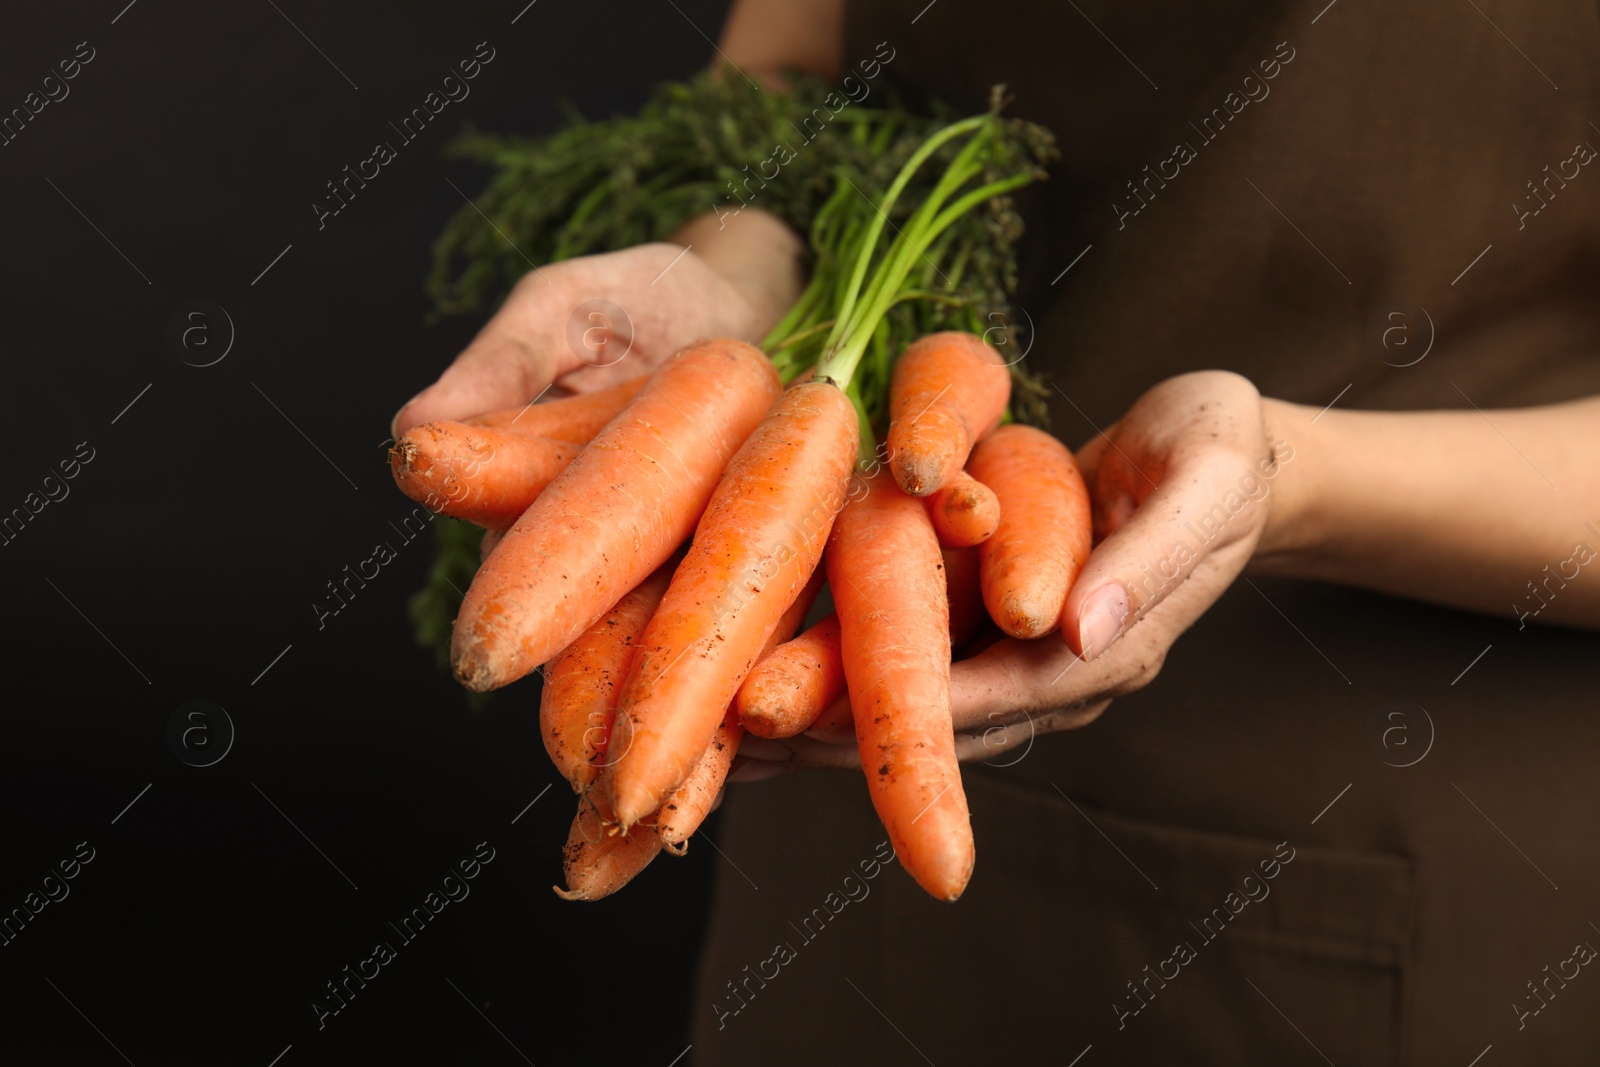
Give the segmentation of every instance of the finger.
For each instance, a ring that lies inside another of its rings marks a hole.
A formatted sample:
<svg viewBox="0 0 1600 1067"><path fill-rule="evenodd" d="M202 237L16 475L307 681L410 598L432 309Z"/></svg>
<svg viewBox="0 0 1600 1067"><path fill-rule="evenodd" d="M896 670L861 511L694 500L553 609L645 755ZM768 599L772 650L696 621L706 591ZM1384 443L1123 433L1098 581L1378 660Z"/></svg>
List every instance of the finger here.
<svg viewBox="0 0 1600 1067"><path fill-rule="evenodd" d="M808 730L804 731L804 735L822 743L837 745L847 744L854 745L856 739L850 705L849 694L845 692L823 711Z"/></svg>
<svg viewBox="0 0 1600 1067"><path fill-rule="evenodd" d="M498 312L434 383L406 403L395 416L391 428L396 438L418 423L439 420L458 420L530 402L555 379L582 363L565 345L565 328L571 309L563 305L558 286L541 271L524 275Z"/></svg>
<svg viewBox="0 0 1600 1067"><path fill-rule="evenodd" d="M956 748L958 759L963 762L981 762L1000 767L1012 766L1030 754L1036 738L1046 734L1079 727L1099 716L1112 701L1105 699L1088 706L1048 712L1003 725L994 725L975 733L956 733Z"/></svg>
<svg viewBox="0 0 1600 1067"><path fill-rule="evenodd" d="M726 783L739 783L760 781L787 773L794 768L792 763L757 760L746 760L742 755L735 759L734 767L726 779Z"/></svg>
<svg viewBox="0 0 1600 1067"><path fill-rule="evenodd" d="M1102 660L1092 667L1053 637L1023 641L1002 636L974 654L951 664L951 707L953 727L957 732L976 731L1013 724L1072 705L1067 714L1072 726L1084 725L1098 714L1076 705L1108 695L1121 695L1145 683L1160 666L1161 658L1158 649L1130 648L1130 654ZM803 742L809 762L818 765L859 765L859 760L845 764L833 756L822 756L811 745L854 751L858 743L852 726L815 727L783 742L793 753ZM849 721L837 715L840 708L848 709L850 695L844 694L819 720Z"/></svg>
<svg viewBox="0 0 1600 1067"><path fill-rule="evenodd" d="M1198 564L1215 552L1243 543L1246 555L1258 536L1264 516L1265 483L1255 476L1253 460L1225 447L1172 457L1157 488L1136 506L1113 500L1107 517L1117 520L1108 536L1095 547L1070 592L1062 613L1061 632L1071 650L1092 661L1139 619L1187 581Z"/></svg>
<svg viewBox="0 0 1600 1067"><path fill-rule="evenodd" d="M852 737L850 744L827 744L802 735L786 740L792 751L792 759L783 766L800 767L850 769L860 770L861 764L859 750Z"/></svg>
<svg viewBox="0 0 1600 1067"><path fill-rule="evenodd" d="M1098 433L1076 451L1075 459L1087 485L1094 486L1098 469L1105 451L1109 448L1112 434L1116 428L1116 424L1111 424Z"/></svg>
<svg viewBox="0 0 1600 1067"><path fill-rule="evenodd" d="M957 759L961 762L983 762L1002 755L1020 746L1031 746L1036 731L1032 717L1019 722L1003 726L992 726L978 733L956 733L955 744Z"/></svg>
<svg viewBox="0 0 1600 1067"><path fill-rule="evenodd" d="M974 733L1019 722L1027 717L1059 713L1059 728L1076 728L1095 719L1107 699L1131 692L1152 680L1164 661L1166 638L1153 626L1142 633L1137 628L1105 654L1093 661L1082 660L1053 636L1034 640L1008 639L971 658L951 665L951 709L954 728L959 732ZM1182 610L1184 605L1175 602L1161 610L1173 612Z"/></svg>
<svg viewBox="0 0 1600 1067"><path fill-rule="evenodd" d="M780 762L788 760L791 755L791 750L784 742L758 737L746 732L740 741L739 755L748 759L769 762Z"/></svg>
<svg viewBox="0 0 1600 1067"><path fill-rule="evenodd" d="M480 543L480 562L486 560L503 537L505 531L501 530L487 529L483 531Z"/></svg>
<svg viewBox="0 0 1600 1067"><path fill-rule="evenodd" d="M571 395L597 391L615 386L644 372L646 368L637 358L629 358L605 365L592 365L587 363L560 378L545 399L554 399L561 395Z"/></svg>
<svg viewBox="0 0 1600 1067"><path fill-rule="evenodd" d="M840 727L825 727L811 729L802 735L819 743L837 746L844 745L853 745L856 741L856 737L852 728Z"/></svg>

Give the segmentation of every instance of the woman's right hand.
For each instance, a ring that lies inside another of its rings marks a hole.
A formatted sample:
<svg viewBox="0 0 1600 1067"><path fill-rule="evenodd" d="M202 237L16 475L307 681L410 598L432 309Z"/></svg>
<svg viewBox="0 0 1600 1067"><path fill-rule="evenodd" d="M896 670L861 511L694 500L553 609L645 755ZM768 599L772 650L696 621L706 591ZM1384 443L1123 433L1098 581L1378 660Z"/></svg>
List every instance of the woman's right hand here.
<svg viewBox="0 0 1600 1067"><path fill-rule="evenodd" d="M532 270L517 283L502 307L435 382L405 404L395 416L390 430L397 437L421 422L462 419L531 402L553 384L572 392L592 391L647 372L682 347L703 337L722 336L758 342L798 297L804 283L801 239L781 220L753 208L734 214L699 216L667 241L559 262Z"/></svg>

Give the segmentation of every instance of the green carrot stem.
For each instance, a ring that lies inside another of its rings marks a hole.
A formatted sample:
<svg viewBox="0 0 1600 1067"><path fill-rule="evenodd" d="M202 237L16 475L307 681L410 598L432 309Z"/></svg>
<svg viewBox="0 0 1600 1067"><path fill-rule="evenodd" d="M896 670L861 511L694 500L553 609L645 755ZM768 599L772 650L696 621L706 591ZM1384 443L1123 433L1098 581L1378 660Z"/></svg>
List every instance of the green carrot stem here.
<svg viewBox="0 0 1600 1067"><path fill-rule="evenodd" d="M805 327L790 334L774 344L763 343L763 349L775 357L779 353L812 339L834 326L834 320L829 319Z"/></svg>
<svg viewBox="0 0 1600 1067"><path fill-rule="evenodd" d="M951 139L990 121L990 116L985 114L957 122L936 133L921 145L902 168L879 205L875 205L876 215L869 224L843 299L835 314L836 325L826 347L834 350L845 337L845 327L857 301L861 285L884 225L897 199L915 172L938 148Z"/></svg>
<svg viewBox="0 0 1600 1067"><path fill-rule="evenodd" d="M829 336L829 351L818 368L818 376L838 380L838 375L853 375L876 324L894 303L894 295L903 285L917 257L924 256L926 249L956 216L938 225L944 214L936 216L946 199L983 168L976 158L995 128L990 124L982 129L960 152L879 263L865 297L841 330L838 326ZM970 195L960 201L963 213L976 203ZM880 218L874 221L874 242L883 216L880 210ZM987 124L992 116L977 117Z"/></svg>
<svg viewBox="0 0 1600 1067"><path fill-rule="evenodd" d="M981 165L973 161L987 140L992 127L986 127L969 141L948 168L932 191L897 236L875 273L862 304L842 332L843 337L850 338L880 311L875 311L883 291L899 288L909 270L911 257L921 253L910 250L911 235L924 227L954 191L981 170Z"/></svg>
<svg viewBox="0 0 1600 1067"><path fill-rule="evenodd" d="M787 338L791 336L818 304L822 296L821 287L816 284L814 278L813 284L809 284L796 302L779 322L772 329L761 343L760 347L770 354L780 347Z"/></svg>
<svg viewBox="0 0 1600 1067"><path fill-rule="evenodd" d="M972 191L943 211L934 221L930 230L929 240L941 233L969 210L979 204L1034 181L1034 174L1021 174L995 181Z"/></svg>

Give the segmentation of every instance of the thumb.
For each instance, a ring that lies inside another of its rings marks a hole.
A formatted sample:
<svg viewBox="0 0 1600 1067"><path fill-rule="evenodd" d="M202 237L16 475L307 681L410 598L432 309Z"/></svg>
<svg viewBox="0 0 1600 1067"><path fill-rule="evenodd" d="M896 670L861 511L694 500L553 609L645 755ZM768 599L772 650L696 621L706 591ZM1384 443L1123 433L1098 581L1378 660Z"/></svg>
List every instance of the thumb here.
<svg viewBox="0 0 1600 1067"><path fill-rule="evenodd" d="M396 438L419 423L440 420L458 420L529 403L559 377L583 363L569 348L567 334L572 308L564 302L569 287L559 265L529 273L515 286L504 303L436 382L403 405L392 421L391 431Z"/></svg>
<svg viewBox="0 0 1600 1067"><path fill-rule="evenodd" d="M488 326L441 375L439 379L401 407L391 422L391 435L398 437L423 422L464 419L530 402L551 384L561 365L549 349L512 335L490 335Z"/></svg>
<svg viewBox="0 0 1600 1067"><path fill-rule="evenodd" d="M1092 660L1151 609L1184 584L1199 563L1215 551L1258 532L1264 512L1261 497L1241 491L1241 471L1250 472L1247 462L1232 462L1230 453L1214 454L1166 469L1159 485L1134 508L1129 516L1094 549L1068 596L1062 615L1061 632L1071 650L1085 660Z"/></svg>

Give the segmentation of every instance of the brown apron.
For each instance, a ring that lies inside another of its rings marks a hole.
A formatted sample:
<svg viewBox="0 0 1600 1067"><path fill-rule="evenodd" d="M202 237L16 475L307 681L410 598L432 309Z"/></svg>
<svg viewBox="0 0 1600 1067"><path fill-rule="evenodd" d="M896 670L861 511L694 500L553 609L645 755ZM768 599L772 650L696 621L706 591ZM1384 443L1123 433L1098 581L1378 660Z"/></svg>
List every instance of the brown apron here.
<svg viewBox="0 0 1600 1067"><path fill-rule="evenodd" d="M1595 1063L1600 1053L1600 870L1592 840L1600 820L1600 637L1468 614L1310 582L1241 581L1173 648L1160 678L1089 725L966 772L979 858L968 893L953 907L928 900L891 861L859 775L818 771L732 789L720 819L722 863L695 1001L694 1061L701 1064L1404 1064ZM994 81L1009 84L1016 112L1055 129L1065 157L1029 201L1022 306L1037 328L1029 361L1055 379L1054 432L1076 447L1163 377L1213 366L1248 375L1265 394L1305 404L1394 409L1501 407L1600 394L1600 127L1600 32L1593 3L1425 2L1394 8L1361 0L1193 5L899 0L849 6L845 62L889 42L898 78L976 111Z"/></svg>

